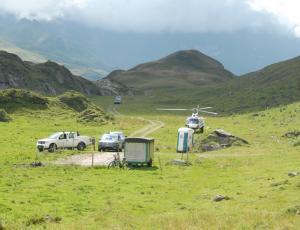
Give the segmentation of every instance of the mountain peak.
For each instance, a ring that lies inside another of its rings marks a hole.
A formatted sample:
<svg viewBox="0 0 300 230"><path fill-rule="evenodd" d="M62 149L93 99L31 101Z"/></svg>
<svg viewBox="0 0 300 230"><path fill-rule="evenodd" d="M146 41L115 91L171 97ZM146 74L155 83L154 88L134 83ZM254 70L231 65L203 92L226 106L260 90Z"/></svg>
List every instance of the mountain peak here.
<svg viewBox="0 0 300 230"><path fill-rule="evenodd" d="M148 90L162 88L181 88L192 87L196 85L207 85L224 82L233 78L234 76L231 72L227 71L221 63L214 59L196 50L184 50L176 52L156 61L141 64L127 71L112 72L107 78L110 80L123 84L130 88L135 88L139 90Z"/></svg>
<svg viewBox="0 0 300 230"><path fill-rule="evenodd" d="M197 50L193 49L194 50L181 50L169 55L166 57L159 60L159 62L165 62L163 63L169 62L174 65L179 65L183 67L186 67L198 69L203 69L220 68L224 68L222 64L216 60L204 54Z"/></svg>

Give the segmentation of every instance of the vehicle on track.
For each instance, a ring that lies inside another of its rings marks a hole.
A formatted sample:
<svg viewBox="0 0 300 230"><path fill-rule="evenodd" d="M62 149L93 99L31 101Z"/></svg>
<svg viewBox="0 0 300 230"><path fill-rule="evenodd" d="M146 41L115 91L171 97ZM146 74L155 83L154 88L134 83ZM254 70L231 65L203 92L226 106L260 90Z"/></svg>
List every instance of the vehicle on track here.
<svg viewBox="0 0 300 230"><path fill-rule="evenodd" d="M116 96L114 102L114 104L122 104L122 97L120 96Z"/></svg>
<svg viewBox="0 0 300 230"><path fill-rule="evenodd" d="M117 134L115 134L105 133L107 134L103 134L99 141L98 146L98 151L105 151L109 150L114 151L122 151L124 141L121 140Z"/></svg>

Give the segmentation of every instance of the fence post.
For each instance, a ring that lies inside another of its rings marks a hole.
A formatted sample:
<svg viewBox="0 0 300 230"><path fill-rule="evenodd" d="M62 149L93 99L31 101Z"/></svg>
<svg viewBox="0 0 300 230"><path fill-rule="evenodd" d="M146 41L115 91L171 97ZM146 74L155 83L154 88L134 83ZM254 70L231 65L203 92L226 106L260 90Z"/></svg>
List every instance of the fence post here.
<svg viewBox="0 0 300 230"><path fill-rule="evenodd" d="M94 153L96 150L95 141L95 137L93 137L92 140L93 147L92 158L92 167L94 167Z"/></svg>

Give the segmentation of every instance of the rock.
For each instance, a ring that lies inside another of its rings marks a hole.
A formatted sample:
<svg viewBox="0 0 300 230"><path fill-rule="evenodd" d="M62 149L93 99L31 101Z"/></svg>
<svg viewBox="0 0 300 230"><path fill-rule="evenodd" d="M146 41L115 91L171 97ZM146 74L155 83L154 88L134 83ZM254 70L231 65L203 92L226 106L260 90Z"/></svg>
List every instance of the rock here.
<svg viewBox="0 0 300 230"><path fill-rule="evenodd" d="M299 136L300 136L300 131L291 131L286 133L282 136L284 137L289 138L295 138Z"/></svg>
<svg viewBox="0 0 300 230"><path fill-rule="evenodd" d="M227 196L220 195L216 195L213 199L214 202L219 202L225 200L229 200L231 199Z"/></svg>
<svg viewBox="0 0 300 230"><path fill-rule="evenodd" d="M95 82L95 83L100 89L102 93L102 95L108 96L119 95L127 95L131 96L134 94L133 90L130 89L126 86L125 85L115 81L110 80L106 78L105 78Z"/></svg>
<svg viewBox="0 0 300 230"><path fill-rule="evenodd" d="M285 181L276 182L271 184L270 186L273 187L281 186L289 184L289 181L287 180L283 180Z"/></svg>
<svg viewBox="0 0 300 230"><path fill-rule="evenodd" d="M216 143L212 144L203 144L202 146L202 150L205 151L213 151L221 149L222 147L220 144Z"/></svg>
<svg viewBox="0 0 300 230"><path fill-rule="evenodd" d="M221 129L217 129L214 131L218 136L225 137L233 137L233 135L232 134Z"/></svg>
<svg viewBox="0 0 300 230"><path fill-rule="evenodd" d="M216 130L207 136L207 138L206 138L201 141L200 142L200 149L203 151L213 151L228 147L235 146L241 146L246 144L250 144L247 141L241 138L235 136L230 133L225 131L221 129L216 129ZM197 149L197 144L195 146Z"/></svg>
<svg viewBox="0 0 300 230"><path fill-rule="evenodd" d="M287 176L294 177L299 175L299 172L291 172L287 174L289 175Z"/></svg>
<svg viewBox="0 0 300 230"><path fill-rule="evenodd" d="M43 166L42 162L33 162L29 164L31 165L29 166L34 167L42 167Z"/></svg>
<svg viewBox="0 0 300 230"><path fill-rule="evenodd" d="M184 166L188 166L192 165L192 163L186 160L183 160L175 159L167 163L167 165L175 165Z"/></svg>

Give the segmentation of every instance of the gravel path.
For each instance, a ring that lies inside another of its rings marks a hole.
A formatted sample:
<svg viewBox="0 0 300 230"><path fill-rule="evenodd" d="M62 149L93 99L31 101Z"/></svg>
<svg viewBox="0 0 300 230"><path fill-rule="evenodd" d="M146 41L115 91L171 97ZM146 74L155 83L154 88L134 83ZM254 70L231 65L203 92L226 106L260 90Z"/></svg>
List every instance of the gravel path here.
<svg viewBox="0 0 300 230"><path fill-rule="evenodd" d="M92 166L92 162L94 166L108 166L108 164L114 160L114 155L118 153L112 152L106 152L102 153L96 152L94 153L87 153L76 155L75 155L60 159L54 162L54 164L59 165L76 165L89 167ZM124 153L120 152L120 159L123 159L124 155ZM93 158L93 154L94 156L94 161Z"/></svg>

